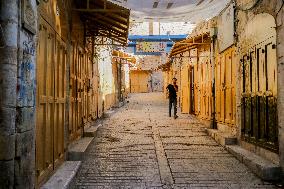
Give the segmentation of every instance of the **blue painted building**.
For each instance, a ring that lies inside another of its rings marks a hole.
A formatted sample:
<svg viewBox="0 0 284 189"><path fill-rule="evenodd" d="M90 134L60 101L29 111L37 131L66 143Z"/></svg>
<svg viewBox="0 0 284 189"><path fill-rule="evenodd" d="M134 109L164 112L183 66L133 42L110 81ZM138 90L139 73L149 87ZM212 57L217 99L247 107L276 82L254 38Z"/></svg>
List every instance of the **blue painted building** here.
<svg viewBox="0 0 284 189"><path fill-rule="evenodd" d="M163 52L145 52L137 51L137 43L142 42L155 42L160 43L158 42L165 43L166 43L165 53L171 52L170 51L175 42L180 41L186 38L187 37L186 33L185 35L130 35L128 38L129 42L128 43L127 52L132 53L133 53L136 55L161 55Z"/></svg>

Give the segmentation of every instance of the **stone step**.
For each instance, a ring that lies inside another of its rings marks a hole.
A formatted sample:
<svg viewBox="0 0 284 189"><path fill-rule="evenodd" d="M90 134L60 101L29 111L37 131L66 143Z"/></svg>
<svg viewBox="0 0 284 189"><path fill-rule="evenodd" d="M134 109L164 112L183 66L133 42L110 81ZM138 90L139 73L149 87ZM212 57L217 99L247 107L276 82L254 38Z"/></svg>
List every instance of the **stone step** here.
<svg viewBox="0 0 284 189"><path fill-rule="evenodd" d="M68 189L73 188L75 179L78 172L81 166L81 161L65 161L56 171L53 175L41 188L42 189Z"/></svg>
<svg viewBox="0 0 284 189"><path fill-rule="evenodd" d="M226 146L226 149L240 161L250 168L251 172L252 171L258 176L262 179L266 181L276 181L280 179L281 172L281 168L280 165L277 165L268 160L265 159L259 156L254 153L247 150L237 145L230 145Z"/></svg>
<svg viewBox="0 0 284 189"><path fill-rule="evenodd" d="M99 127L103 125L102 124L98 124L100 125L92 126L84 130L84 136L87 137L95 137L96 136L96 132Z"/></svg>
<svg viewBox="0 0 284 189"><path fill-rule="evenodd" d="M104 111L103 117L105 118L109 118L116 112L113 110L109 110L105 112Z"/></svg>
<svg viewBox="0 0 284 189"><path fill-rule="evenodd" d="M85 137L78 140L73 142L73 143L69 145L68 150L68 160L71 161L82 161L84 158L84 154L87 148L94 138L95 137Z"/></svg>
<svg viewBox="0 0 284 189"><path fill-rule="evenodd" d="M216 129L206 129L207 134L217 141L217 142L223 146L230 145L236 145L237 143L237 138L235 136L231 136L231 135L220 131Z"/></svg>

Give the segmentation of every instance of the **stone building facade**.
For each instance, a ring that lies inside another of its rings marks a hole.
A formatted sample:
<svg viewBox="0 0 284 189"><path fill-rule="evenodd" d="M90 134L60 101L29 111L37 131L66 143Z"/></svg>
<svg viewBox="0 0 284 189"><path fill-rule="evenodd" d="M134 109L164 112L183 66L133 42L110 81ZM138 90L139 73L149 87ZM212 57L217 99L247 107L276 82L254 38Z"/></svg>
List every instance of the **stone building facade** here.
<svg viewBox="0 0 284 189"><path fill-rule="evenodd" d="M279 0L270 1L262 0L237 0L231 2L220 14L209 21L200 23L186 39L174 45L169 56L169 60L163 67L166 81L177 75L181 78L189 78L187 84L183 86L180 92L181 112L194 114L203 121L219 132L223 135L235 138L239 146L279 166L283 169L283 92L283 41L283 1ZM211 36L209 42L212 46L207 49L207 56L202 55L202 50L207 44L200 41L203 37L198 40L198 36L203 35ZM210 63L209 67L203 68L202 60L205 57L210 58ZM210 77L209 88L204 91L203 88L208 81L206 77ZM206 96L209 92L212 87L212 92L211 97ZM180 71L175 71L177 67L181 67ZM204 108L206 115L201 113ZM197 63L191 61L197 58ZM210 100L203 99L205 96ZM197 50L197 54L192 53ZM182 69L187 70L182 73ZM213 103L206 104L208 101ZM184 64L190 67L185 67Z"/></svg>
<svg viewBox="0 0 284 189"><path fill-rule="evenodd" d="M1 188L34 188L35 184L35 105L36 83L35 77L36 69L36 44L37 16L37 5L35 0L27 4L22 4L18 1L5 0L0 2L0 12L1 42L0 55L1 59L0 64L0 128L1 132L0 137L0 165L1 169L0 178L0 182ZM26 18L21 16L22 9L28 14ZM22 22L24 27L22 27Z"/></svg>
<svg viewBox="0 0 284 189"><path fill-rule="evenodd" d="M115 66L112 66L112 57L106 60L98 49L102 40L95 40L102 36L88 33L85 22L93 16L84 14L86 18L82 20L82 13L73 10L80 5L81 1L76 1L8 0L1 0L0 5L0 116L0 188L36 188L43 184L67 158L68 146L73 142L83 137L83 131L95 120L99 118L110 108L117 105L118 100L112 99L123 92L118 90L120 82L121 86L124 81L119 82L116 76L118 72ZM113 98L106 98L106 92L104 88L105 81L99 78L104 74L108 75L110 82L108 87ZM125 9L124 23L126 28L129 20L129 11ZM110 47L107 54L112 55L114 42L102 44ZM125 80L124 69L119 72L123 77L119 80ZM118 37L120 42L127 41L122 37ZM108 61L103 68L98 65ZM95 26L88 23L88 27ZM107 6L116 6L111 3ZM126 38L127 28L124 33ZM112 18L104 18L109 20Z"/></svg>
<svg viewBox="0 0 284 189"><path fill-rule="evenodd" d="M262 16L260 19L261 21L257 23L259 27L264 27L268 24L263 21L265 17L270 18L273 26L272 31L275 30L276 36L276 47L277 55L275 77L277 77L276 91L273 92L277 94L276 96L277 102L274 106L277 107L277 112L274 112L278 115L277 130L278 149L276 153L270 153L262 148L245 143L241 144L245 147L250 149L256 153L269 159L280 162L283 171L284 169L284 140L283 101L283 82L284 84L283 75L283 58L284 48L283 44L284 36L284 24L283 26L284 18L283 1L279 0L275 0L269 1L265 0L261 1L243 0L236 0L236 39L238 46L238 51L240 56L244 45L248 46L245 39L247 36L246 30L250 30L253 24L257 22L257 17ZM237 126L239 129L238 133L238 137L241 138L241 122L243 115L241 108L241 86L242 76L238 74L237 85ZM271 77L266 79L272 80Z"/></svg>

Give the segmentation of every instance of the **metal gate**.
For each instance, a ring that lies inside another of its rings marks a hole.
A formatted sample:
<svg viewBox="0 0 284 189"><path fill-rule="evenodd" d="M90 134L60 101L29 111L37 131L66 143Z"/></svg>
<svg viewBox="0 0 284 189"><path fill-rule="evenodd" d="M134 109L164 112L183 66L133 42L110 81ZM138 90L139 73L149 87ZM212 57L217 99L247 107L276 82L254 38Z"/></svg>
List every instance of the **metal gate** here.
<svg viewBox="0 0 284 189"><path fill-rule="evenodd" d="M40 184L51 174L54 169L60 165L64 158L64 131L65 109L65 83L66 73L65 75L66 67L66 48L64 43L61 39L49 25L46 21L40 18L39 39L37 50L38 53L37 58L37 113L36 136L36 169L37 183Z"/></svg>
<svg viewBox="0 0 284 189"><path fill-rule="evenodd" d="M250 49L247 53L242 56L241 62L243 70L243 82L242 105L242 138L247 141L268 149L277 153L278 148L277 101L277 76L276 41L276 37L274 36L266 40Z"/></svg>

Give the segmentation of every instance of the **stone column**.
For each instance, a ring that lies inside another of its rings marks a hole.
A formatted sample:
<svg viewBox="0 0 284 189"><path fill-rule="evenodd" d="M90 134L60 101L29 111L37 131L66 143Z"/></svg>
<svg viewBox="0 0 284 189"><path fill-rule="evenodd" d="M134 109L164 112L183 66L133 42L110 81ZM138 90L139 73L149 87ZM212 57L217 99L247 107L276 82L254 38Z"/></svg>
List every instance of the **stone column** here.
<svg viewBox="0 0 284 189"><path fill-rule="evenodd" d="M36 0L21 0L20 9L19 13L23 13L24 14L18 17L21 19L19 26L18 37L19 35L18 44L18 53L17 76L17 98L16 119L15 162L14 160L15 166L14 170L15 181L14 188L35 188L35 142L36 134L35 136L36 126L35 122L36 102L36 43L37 21L37 7Z"/></svg>
<svg viewBox="0 0 284 189"><path fill-rule="evenodd" d="M278 115L279 135L279 146L280 164L284 174L284 7L282 7L282 8L278 13L276 20L277 24L277 46L278 66Z"/></svg>
<svg viewBox="0 0 284 189"><path fill-rule="evenodd" d="M0 3L0 171L0 188L35 188L35 100L36 88L35 86L36 46L37 14L37 9L36 0L1 0ZM22 8L24 15L21 15Z"/></svg>
<svg viewBox="0 0 284 189"><path fill-rule="evenodd" d="M17 54L18 32L18 0L0 0L0 38L1 42L0 53L0 171L0 186L4 188L13 188L14 184L14 169L15 147L15 140L16 136L15 132L16 108L16 104L17 74Z"/></svg>

